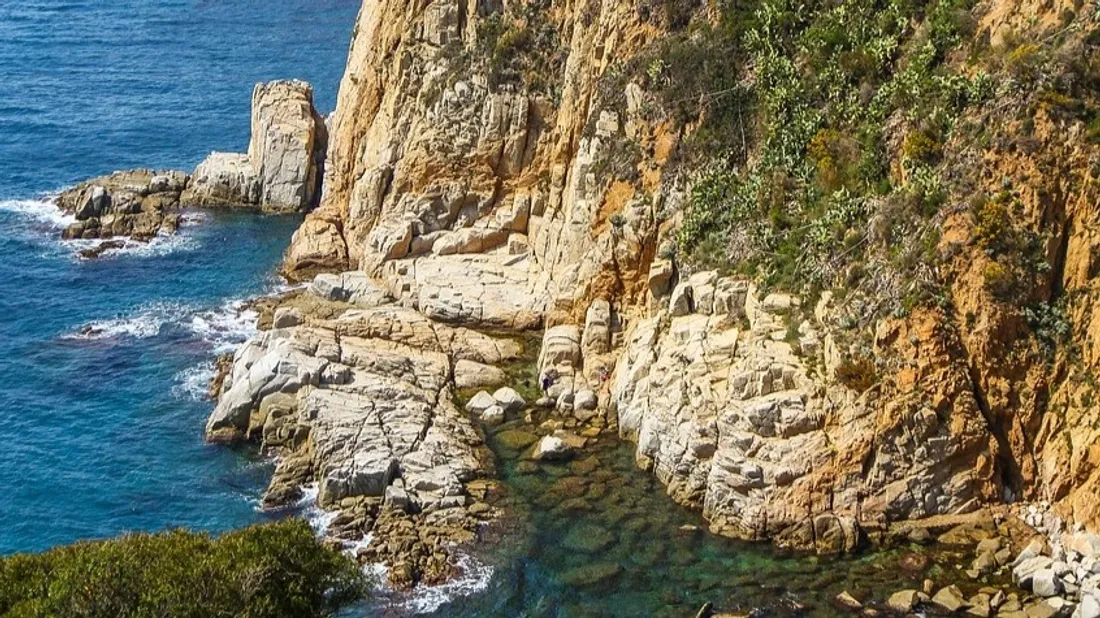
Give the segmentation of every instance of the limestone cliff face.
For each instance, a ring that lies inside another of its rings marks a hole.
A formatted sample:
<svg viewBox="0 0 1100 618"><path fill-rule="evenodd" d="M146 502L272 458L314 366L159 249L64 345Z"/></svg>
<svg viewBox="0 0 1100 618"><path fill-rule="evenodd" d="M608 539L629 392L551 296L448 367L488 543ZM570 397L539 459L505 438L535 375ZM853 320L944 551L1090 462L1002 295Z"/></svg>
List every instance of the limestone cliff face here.
<svg viewBox="0 0 1100 618"><path fill-rule="evenodd" d="M634 4L614 0L550 3L530 11L474 0L382 0L363 4L331 128L323 199L295 236L285 261L288 276L304 279L319 271L360 270L382 283L397 301L439 322L506 329L547 328L539 368L557 377L552 397L559 411L584 419L593 412L573 402L598 397L599 411L637 444L639 464L653 470L677 500L701 510L718 533L828 550L846 549L898 520L972 511L986 504L1022 498L1058 500L1082 522L1098 523L1096 423L1100 416L1088 378L1100 364L1094 296L1097 209L1096 148L1085 143L1079 122L1042 118L1028 148L948 144L947 163L971 170L991 194L1011 176L1025 206L1019 226L1050 233L1045 250L1054 269L1033 291L1037 298L1067 301L1073 343L1051 359L1028 338L1026 317L992 298L985 273L990 259L973 243L976 221L958 209L944 220L940 252L953 254L943 274L952 301L944 308L927 307L869 325L877 376L865 384L842 359L848 348L842 323L861 308L825 297L812 308L795 296L763 293L750 282L709 272L692 273L657 255L660 243L674 226L687 177L672 168L682 133L644 113L654 98L637 84L614 79L613 68L664 35ZM535 24L550 57L531 63L541 80L497 80L485 51L487 25L522 24L530 31ZM1054 29L1059 8L1044 4L1037 23L1027 3L993 3L981 10L980 34L996 42L1024 24ZM1004 123L994 108L977 112L979 122Z"/></svg>
<svg viewBox="0 0 1100 618"><path fill-rule="evenodd" d="M366 4L359 19L333 122L333 137L322 205L297 234L286 263L291 273L322 267L356 267L378 275L385 262L403 260L401 268L430 267L442 254L513 253L529 257L511 266L528 305L540 312L555 303L570 311L576 300L593 297L593 290L639 298L639 270L656 241L653 208L657 183L612 183L592 169L626 131L645 132L646 128L603 108L597 82L613 58L627 57L654 35L628 3L608 2L582 9L578 6L550 6L545 15L563 57L556 74L545 78L561 88L556 98L518 86L489 87L487 75L461 53L478 47L478 24L503 9L489 3L448 1L432 3L393 1ZM472 273L495 267L473 262L467 269ZM608 222L617 214L625 220L617 228Z"/></svg>

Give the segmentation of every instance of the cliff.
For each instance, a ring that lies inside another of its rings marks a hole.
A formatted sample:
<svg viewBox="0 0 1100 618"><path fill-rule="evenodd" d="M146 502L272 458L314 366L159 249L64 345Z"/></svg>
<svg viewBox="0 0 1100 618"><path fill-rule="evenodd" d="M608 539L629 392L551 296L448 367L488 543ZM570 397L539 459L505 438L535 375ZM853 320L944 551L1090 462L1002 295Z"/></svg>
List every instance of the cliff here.
<svg viewBox="0 0 1100 618"><path fill-rule="evenodd" d="M385 0L363 4L332 124L321 204L297 232L284 264L290 278L306 279L321 271L362 271L403 306L449 327L545 331L539 369L555 382L547 404L585 423L595 414L637 444L637 461L660 477L676 500L701 510L717 533L833 552L885 534L892 522L975 511L990 504L1048 500L1071 520L1100 529L1094 388L1100 342L1093 308L1100 143L1097 12L1094 3L892 2L697 4L672 0L515 3ZM596 412L578 402L597 398Z"/></svg>

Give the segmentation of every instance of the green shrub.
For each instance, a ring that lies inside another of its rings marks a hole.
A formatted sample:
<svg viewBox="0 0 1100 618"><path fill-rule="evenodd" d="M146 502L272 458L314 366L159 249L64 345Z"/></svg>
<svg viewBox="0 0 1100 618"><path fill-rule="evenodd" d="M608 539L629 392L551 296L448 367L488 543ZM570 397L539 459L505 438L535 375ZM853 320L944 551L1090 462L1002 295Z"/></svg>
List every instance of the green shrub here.
<svg viewBox="0 0 1100 618"><path fill-rule="evenodd" d="M942 144L927 132L922 130L913 130L908 133L903 141L902 148L902 156L907 160L929 164L934 163L939 156L942 149Z"/></svg>
<svg viewBox="0 0 1100 618"><path fill-rule="evenodd" d="M0 616L27 618L211 618L227 616L246 618L307 618L333 615L338 608L362 596L367 588L364 575L353 560L324 545L306 522L295 519L233 531L215 539L206 534L183 531L128 535L112 540L76 543L39 554L20 554L0 559Z"/></svg>
<svg viewBox="0 0 1100 618"><path fill-rule="evenodd" d="M876 384L879 379L873 360L865 356L859 356L854 358L847 358L836 368L836 379L842 384L860 393L864 392Z"/></svg>
<svg viewBox="0 0 1100 618"><path fill-rule="evenodd" d="M1094 144L1100 144L1100 114L1096 115L1087 126L1086 133L1086 137L1088 141Z"/></svg>
<svg viewBox="0 0 1100 618"><path fill-rule="evenodd" d="M489 83L495 88L519 86L538 93L553 94L547 78L558 74L566 56L559 32L547 18L547 7L538 2L522 3L515 10L489 15L478 22L478 40L477 59L487 62ZM465 56L459 62L469 61Z"/></svg>
<svg viewBox="0 0 1100 618"><path fill-rule="evenodd" d="M665 43L641 79L649 92L662 91L661 103L677 121L695 128L690 139L705 143L710 154L688 200L677 241L688 259L720 270L754 274L769 285L800 291L913 278L911 270L922 269L929 239L939 237L932 222L948 196L938 169L944 143L965 107L990 95L990 80L981 71L961 71L944 60L974 29L970 0L842 0L804 3L793 0L762 0L754 3L722 2L720 26L697 26ZM886 145L894 139L895 118L918 129L903 140L902 155L907 171L904 184L893 184ZM882 232L875 241L867 231L873 219ZM908 206L882 213L883 206L902 202ZM883 251L882 239L892 235L896 242Z"/></svg>
<svg viewBox="0 0 1100 618"><path fill-rule="evenodd" d="M998 262L990 262L983 271L983 286L996 298L1003 301L1011 300L1017 288L1017 278L1010 268Z"/></svg>
<svg viewBox="0 0 1100 618"><path fill-rule="evenodd" d="M974 212L975 219L974 238L980 247L992 251L999 251L1007 244L1011 231L1007 200L1003 196L978 202Z"/></svg>

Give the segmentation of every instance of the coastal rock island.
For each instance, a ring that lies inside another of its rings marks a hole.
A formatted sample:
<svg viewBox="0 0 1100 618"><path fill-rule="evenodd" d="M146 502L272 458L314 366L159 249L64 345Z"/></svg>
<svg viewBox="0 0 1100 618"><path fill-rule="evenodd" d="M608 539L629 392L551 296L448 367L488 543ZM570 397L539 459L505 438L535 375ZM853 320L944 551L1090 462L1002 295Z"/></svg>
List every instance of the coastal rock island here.
<svg viewBox="0 0 1100 618"><path fill-rule="evenodd" d="M161 233L170 234L178 230L180 210L190 208L228 207L255 208L270 212L305 212L317 204L328 135L324 121L314 108L312 86L302 81L276 81L255 86L252 102L252 131L248 154L213 153L190 174L180 171L126 170L83 182L57 196L57 206L77 219L63 231L63 237L71 239L104 239L120 237L148 240Z"/></svg>

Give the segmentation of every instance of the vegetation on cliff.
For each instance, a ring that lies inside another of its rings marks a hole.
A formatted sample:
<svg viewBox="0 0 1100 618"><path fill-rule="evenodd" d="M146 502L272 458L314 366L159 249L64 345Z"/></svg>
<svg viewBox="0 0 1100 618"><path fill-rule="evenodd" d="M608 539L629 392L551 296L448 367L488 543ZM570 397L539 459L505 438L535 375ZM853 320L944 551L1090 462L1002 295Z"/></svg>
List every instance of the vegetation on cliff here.
<svg viewBox="0 0 1100 618"><path fill-rule="evenodd" d="M656 15L682 15L661 24L674 30L649 52L625 63L617 79L630 78L657 95L661 105L648 113L673 120L687 131L679 170L695 178L677 238L680 256L686 263L754 276L770 286L809 292L836 287L869 292L888 299L877 314L903 313L917 305L947 303L941 267L947 256L937 254L944 218L963 203L979 222L978 243L1012 245L990 249L1008 256L989 270L989 287L1001 298L1013 297L1043 266L1041 240L992 228L991 214L1011 221L1011 191L995 194L975 193L967 177L976 173L953 155L967 148L988 146L1008 115L1031 116L1042 107L1083 123L1092 143L1100 136L1100 109L1095 98L1099 76L1094 16L1066 11L1063 27L1053 37L1012 33L993 44L978 24L983 10L971 0L864 0L723 2L718 12L683 19L688 2L665 0ZM986 105L994 105L1001 119L978 118Z"/></svg>
<svg viewBox="0 0 1100 618"><path fill-rule="evenodd" d="M365 576L353 560L325 546L305 521L295 519L233 531L215 539L208 535L180 530L155 534L134 534L107 541L82 542L37 554L14 555L0 560L0 616L20 617L159 618L166 616L212 617L219 616L302 618L332 615L336 609L362 596L366 589Z"/></svg>

